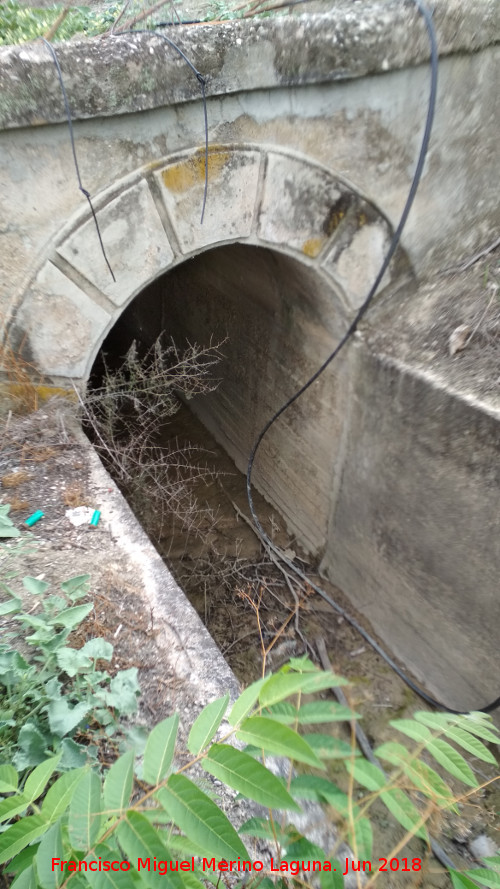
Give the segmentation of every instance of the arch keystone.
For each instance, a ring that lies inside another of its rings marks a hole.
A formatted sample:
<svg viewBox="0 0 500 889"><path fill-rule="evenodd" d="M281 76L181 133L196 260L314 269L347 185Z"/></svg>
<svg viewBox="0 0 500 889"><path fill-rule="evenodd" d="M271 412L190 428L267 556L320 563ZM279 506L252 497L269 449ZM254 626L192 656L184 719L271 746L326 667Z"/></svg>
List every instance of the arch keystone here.
<svg viewBox="0 0 500 889"><path fill-rule="evenodd" d="M200 149L169 164L154 174L165 206L174 226L183 253L197 252L215 243L248 238L252 232L261 158L260 151L238 150L228 147L208 150L208 193L203 225L200 221L205 181L205 150Z"/></svg>

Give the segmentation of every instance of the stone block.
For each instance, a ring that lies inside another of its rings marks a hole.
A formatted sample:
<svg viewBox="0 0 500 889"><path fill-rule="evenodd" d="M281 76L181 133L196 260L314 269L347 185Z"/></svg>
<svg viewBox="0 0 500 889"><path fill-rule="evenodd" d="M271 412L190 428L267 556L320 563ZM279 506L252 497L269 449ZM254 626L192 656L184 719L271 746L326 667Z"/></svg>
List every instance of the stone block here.
<svg viewBox="0 0 500 889"><path fill-rule="evenodd" d="M268 243L295 249L303 256L314 258L319 254L344 217L350 201L350 194L347 188L320 167L286 155L271 153L268 158L264 191L260 212L258 231L260 238Z"/></svg>
<svg viewBox="0 0 500 889"><path fill-rule="evenodd" d="M210 150L208 157L208 192L203 224L200 223L205 183L205 151L201 149L169 165L155 174L166 207L176 231L182 251L186 253L198 251L212 244L249 237L252 231L261 155L257 152L227 150Z"/></svg>
<svg viewBox="0 0 500 889"><path fill-rule="evenodd" d="M357 214L358 227L346 241L336 241L323 262L322 267L343 290L350 308L356 311L364 302L381 268L391 242L391 233L388 225L381 216L371 222L367 222L367 215L361 207ZM391 282L390 266L382 280L379 291ZM373 208L369 209L373 214Z"/></svg>
<svg viewBox="0 0 500 889"><path fill-rule="evenodd" d="M26 297L16 323L23 328L28 338L27 345L36 366L45 374L78 379L85 375L89 357L110 322L110 316L51 263L46 263Z"/></svg>
<svg viewBox="0 0 500 889"><path fill-rule="evenodd" d="M105 250L117 282L113 281L101 250L94 222L92 218L66 239L57 252L105 294L117 307L130 298L131 293L139 290L169 267L173 258L173 252L146 182L142 180L108 203L102 210L95 208Z"/></svg>

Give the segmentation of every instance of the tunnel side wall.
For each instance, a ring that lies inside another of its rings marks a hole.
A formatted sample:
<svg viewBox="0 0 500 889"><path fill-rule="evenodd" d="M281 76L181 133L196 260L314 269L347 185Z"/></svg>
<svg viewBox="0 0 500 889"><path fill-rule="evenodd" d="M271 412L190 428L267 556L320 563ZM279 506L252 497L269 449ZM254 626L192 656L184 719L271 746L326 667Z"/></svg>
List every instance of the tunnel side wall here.
<svg viewBox="0 0 500 889"><path fill-rule="evenodd" d="M359 340L351 352L354 387L345 444L342 480L333 508L327 548L321 569L342 588L394 651L446 705L458 709L478 709L498 696L498 629L500 625L500 601L498 583L500 575L500 515L498 507L500 484L500 411L488 410L479 402L448 391L433 377L373 354Z"/></svg>

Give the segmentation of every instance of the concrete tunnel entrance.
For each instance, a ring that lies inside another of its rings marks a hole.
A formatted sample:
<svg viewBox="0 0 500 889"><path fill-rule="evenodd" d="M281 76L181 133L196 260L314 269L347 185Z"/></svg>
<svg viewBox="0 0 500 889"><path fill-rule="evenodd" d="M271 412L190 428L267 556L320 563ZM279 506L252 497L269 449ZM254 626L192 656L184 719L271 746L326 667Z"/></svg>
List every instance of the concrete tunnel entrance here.
<svg viewBox="0 0 500 889"><path fill-rule="evenodd" d="M267 420L317 369L347 327L341 299L315 270L285 255L258 247L233 243L209 250L163 274L133 299L104 341L102 351L111 356L123 356L133 339L149 347L163 330L181 348L187 341L201 345L220 342L223 357L215 372L221 382L215 392L194 399L188 404L241 470L245 473L251 448ZM326 540L331 508L331 494L336 482L334 467L337 458L347 400L348 353L345 358L325 373L274 425L264 439L255 464L253 483L285 520L289 530L309 553L321 557Z"/></svg>

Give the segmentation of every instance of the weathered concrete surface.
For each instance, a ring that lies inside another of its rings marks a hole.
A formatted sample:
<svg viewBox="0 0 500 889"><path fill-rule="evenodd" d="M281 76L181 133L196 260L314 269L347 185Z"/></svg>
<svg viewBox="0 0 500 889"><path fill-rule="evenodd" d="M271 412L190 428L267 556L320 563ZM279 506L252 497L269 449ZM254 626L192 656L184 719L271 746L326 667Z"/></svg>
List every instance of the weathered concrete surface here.
<svg viewBox="0 0 500 889"><path fill-rule="evenodd" d="M284 18L181 27L165 32L207 78L207 95L222 96L235 92L343 80L418 65L429 58L429 43L422 17L412 5L399 2L365 2L361 4L339 3L329 14L291 18ZM200 86L177 52L159 37L127 34L56 46L74 119L124 114L198 99ZM18 48L0 48L0 128L64 121L66 118L49 50L39 42ZM480 0L472 5L465 0L439 0L433 5L441 55L472 53L499 42L500 14L496 0Z"/></svg>
<svg viewBox="0 0 500 889"><path fill-rule="evenodd" d="M355 380L346 428L342 483L332 503L331 526L321 568L346 592L383 638L390 639L392 648L448 707L477 709L498 696L498 629L500 625L500 599L497 592L500 573L500 512L498 507L500 484L500 398L496 409L450 390L432 376L371 353L359 338L351 352L351 379Z"/></svg>
<svg viewBox="0 0 500 889"><path fill-rule="evenodd" d="M200 225L204 180L203 114L198 82L179 57L155 36L129 36L57 48L75 120L74 131L83 185L92 193L106 251L116 276L114 284L102 256L86 200L78 190L56 73L46 49L40 45L0 50L0 94L4 128L0 133L1 256L0 306L14 350L50 385L84 384L103 341L140 293L147 289L148 318L139 300L129 316L144 334L168 327L178 335L229 334L226 385L199 412L243 468L256 432L282 402L327 355L365 297L404 205L420 143L429 87L428 48L421 20L409 5L362 3L342 5L335 15L189 29L177 32L180 45L208 78L209 186L204 225ZM495 409L479 427L465 401L412 371L411 362L390 366L360 342L271 432L259 456L255 478L305 546L323 558L323 569L366 607L380 596L379 630L424 677L434 689L463 706L489 697L497 651L496 608L500 555L491 532L493 496L484 483L493 459L488 423L497 424ZM441 54L437 116L421 187L381 296L389 316L403 291L490 241L500 222L495 182L499 179L498 127L500 6L494 1L438 0L435 13ZM469 577L469 549L457 548L457 527L464 534L472 513L462 489L467 478L475 533L471 543L490 541ZM458 644L473 585L480 600L467 659ZM418 392L409 416L394 398L394 388ZM451 417L458 444L452 450L445 424L432 423L432 410ZM429 606L429 642L424 646L423 606L433 589L441 593ZM451 589L463 604L441 611L441 602L452 599ZM190 299L176 303L176 287L190 292ZM431 630L439 619L440 656ZM485 613L493 614L479 643ZM453 411L463 412L463 425L453 422ZM421 483L411 484L417 466ZM429 442L420 429L429 423ZM428 500L429 527L423 525Z"/></svg>

